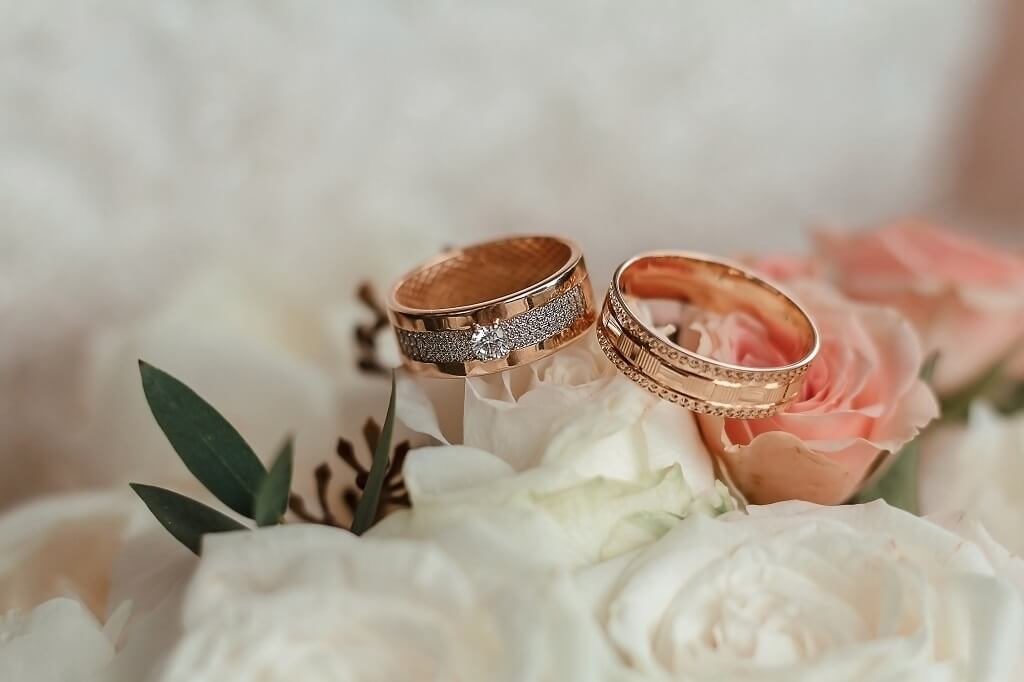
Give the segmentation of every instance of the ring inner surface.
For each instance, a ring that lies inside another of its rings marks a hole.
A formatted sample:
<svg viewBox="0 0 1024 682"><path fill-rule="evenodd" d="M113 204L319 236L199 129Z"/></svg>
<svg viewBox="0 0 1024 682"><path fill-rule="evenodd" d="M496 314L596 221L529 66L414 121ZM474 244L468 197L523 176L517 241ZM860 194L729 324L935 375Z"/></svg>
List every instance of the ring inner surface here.
<svg viewBox="0 0 1024 682"><path fill-rule="evenodd" d="M630 299L644 301L654 318L654 331L665 340L696 354L699 334L690 333L689 324L697 315L710 314L720 316L733 313L745 313L760 321L765 327L772 344L782 351L788 363L797 363L811 353L815 342L813 328L799 307L785 295L767 283L743 271L725 264L677 256L650 256L632 263L619 274L619 288L627 305L638 319L645 319Z"/></svg>
<svg viewBox="0 0 1024 682"><path fill-rule="evenodd" d="M395 292L395 301L403 307L425 311L470 306L505 297L531 287L555 274L569 263L573 249L562 240L546 237L526 237L498 241L467 248L449 258L428 266L414 273Z"/></svg>

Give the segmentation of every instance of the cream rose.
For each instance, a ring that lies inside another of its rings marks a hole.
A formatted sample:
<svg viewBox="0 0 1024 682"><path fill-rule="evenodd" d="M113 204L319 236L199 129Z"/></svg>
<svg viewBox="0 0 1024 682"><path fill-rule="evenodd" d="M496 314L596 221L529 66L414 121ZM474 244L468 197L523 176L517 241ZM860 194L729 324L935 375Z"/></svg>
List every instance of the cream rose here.
<svg viewBox="0 0 1024 682"><path fill-rule="evenodd" d="M627 481L596 476L577 483L572 471L551 467L516 472L496 455L464 446L445 446L413 450L403 472L413 508L393 513L370 532L375 537L417 537L429 535L463 518L481 516L509 526L536 525L559 537L557 554L547 557L554 563L572 568L597 563L657 539L689 513L719 514L736 508L736 504L722 483L696 496L690 491L679 464Z"/></svg>
<svg viewBox="0 0 1024 682"><path fill-rule="evenodd" d="M84 604L72 598L57 598L43 603L27 613L12 611L0 616L0 679L12 682L98 682L108 679L105 672L114 656L115 642L123 619L120 615L104 628Z"/></svg>
<svg viewBox="0 0 1024 682"><path fill-rule="evenodd" d="M984 524L996 539L1018 554L1024 554L1024 497L1020 494L1024 487L1024 413L1009 417L1001 415L985 403L972 404L967 424L944 424L924 436L919 471L919 498L922 512L965 511Z"/></svg>
<svg viewBox="0 0 1024 682"><path fill-rule="evenodd" d="M913 322L923 337L926 352L939 351L940 357L936 368L935 383L940 393L949 393L971 381L1024 342L1024 256L980 243L963 234L957 234L921 220L905 220L873 231L858 233L820 232L817 239L820 253L831 265L843 290L852 297L896 307Z"/></svg>
<svg viewBox="0 0 1024 682"><path fill-rule="evenodd" d="M111 658L115 644L120 654L99 679L132 682L144 679L156 654L172 640L179 589L191 571L195 558L164 530L130 489L47 496L0 514L0 613L10 610L7 637L24 634L30 638L0 653L0 680L89 680L83 657ZM2 674L9 669L47 671L59 677ZM65 652L62 638L72 640ZM62 677L65 666L75 673ZM60 651L59 661L54 662L54 650ZM0 631L0 651L6 636Z"/></svg>
<svg viewBox="0 0 1024 682"><path fill-rule="evenodd" d="M879 306L852 302L823 283L804 280L791 282L789 288L806 307L816 323L821 337L821 350L806 377L801 395L782 412L766 419L742 420L703 415L699 418L709 447L719 458L734 484L754 503L768 503L788 499L802 499L824 504L843 503L856 492L885 452L895 452L918 434L919 430L938 415L938 405L929 387L918 377L923 358L917 335L902 315ZM704 315L690 326L699 338L698 352L722 360L753 367L776 366L793 360L784 339L774 339L770 326L744 312L720 316Z"/></svg>
<svg viewBox="0 0 1024 682"><path fill-rule="evenodd" d="M461 445L494 455L516 472L531 474L531 490L550 490L598 476L630 482L647 477L674 464L679 464L690 488L698 494L715 487L713 465L691 413L646 393L618 374L599 349L593 331L572 346L544 360L491 377L466 380L461 423L443 429L436 405L427 396L440 380L414 382L407 377L401 383L398 414L411 429L431 435L445 443L461 441Z"/></svg>
<svg viewBox="0 0 1024 682"><path fill-rule="evenodd" d="M719 517L691 516L656 543L631 558L594 569L584 579L598 597L597 611L612 642L634 667L654 679L723 682L747 680L790 682L898 681L925 680L999 682L1019 678L1021 649L1024 644L1024 609L1020 588L1024 565L963 518L949 519L948 528L877 502L862 506L822 507L802 502L788 502Z"/></svg>
<svg viewBox="0 0 1024 682"><path fill-rule="evenodd" d="M73 593L99 618L108 612L113 567L126 542L139 534L148 522L148 512L128 490L116 492L97 492L49 496L20 506L0 515L0 610L14 609L29 610L50 599Z"/></svg>
<svg viewBox="0 0 1024 682"><path fill-rule="evenodd" d="M519 682L534 680L616 680L623 674L576 591L563 573L536 571L521 547L503 547L500 528L482 532L472 525L438 543L358 538L337 529L309 526L288 526L210 537L183 606L184 636L168 657L158 678L166 682L221 682L228 679L329 681L348 680L489 680Z"/></svg>
<svg viewBox="0 0 1024 682"><path fill-rule="evenodd" d="M499 507L524 516L541 513L562 537L563 561L571 566L593 563L657 538L679 519L692 511L715 514L735 507L725 488L715 482L712 464L691 413L648 394L618 374L600 351L592 335L546 360L497 376L467 381L464 400L463 444L418 449L410 453L403 473L413 509L389 517L375 533L391 535L428 533L452 520L478 514L497 515ZM434 382L412 384L407 379L401 384L399 412L410 426L444 441L447 437L423 389L431 390Z"/></svg>

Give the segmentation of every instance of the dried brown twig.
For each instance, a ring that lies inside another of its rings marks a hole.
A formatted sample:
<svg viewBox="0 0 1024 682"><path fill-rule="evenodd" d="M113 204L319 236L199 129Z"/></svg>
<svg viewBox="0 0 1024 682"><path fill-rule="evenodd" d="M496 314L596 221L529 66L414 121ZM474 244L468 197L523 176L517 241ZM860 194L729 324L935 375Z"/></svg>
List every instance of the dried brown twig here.
<svg viewBox="0 0 1024 682"><path fill-rule="evenodd" d="M385 376L392 372L381 363L378 354L378 337L390 326L386 310L380 303L372 286L368 283L362 283L357 290L357 298L373 315L372 321L356 325L354 335L358 350L358 369L369 374ZM338 527L345 526L330 509L330 485L333 473L329 464L324 462L315 469L316 495L320 511L318 515L311 511L300 496L291 493L289 500L289 508L295 516L304 521ZM409 507L410 501L401 474L405 459L410 449L409 441L404 441L394 447L386 473L378 515L378 519L395 507ZM343 438L339 438L336 449L337 454L344 464L355 473L355 483L342 489L341 498L346 508L353 514L367 482L369 470L357 457L353 443ZM369 450L371 459L380 437L380 427L371 417L363 426L363 436Z"/></svg>
<svg viewBox="0 0 1024 682"><path fill-rule="evenodd" d="M355 330L355 339L359 350L358 367L363 372L384 376L390 374L390 369L386 367L380 362L378 351L377 340L381 332L388 328L389 322L386 310L380 303L372 286L368 283L362 283L357 290L357 298L374 316L372 322L356 325Z"/></svg>
<svg viewBox="0 0 1024 682"><path fill-rule="evenodd" d="M410 442L404 441L394 447L388 468L385 474L382 501L382 511L395 507L409 507L409 498L401 475L405 460L410 449ZM337 452L344 462L356 472L355 487L348 487L343 494L343 499L350 510L354 511L358 498L357 487L361 492L365 487L370 472L356 457L352 445L343 439L339 439ZM363 435L370 452L375 452L380 436L380 426L371 418L364 424Z"/></svg>
<svg viewBox="0 0 1024 682"><path fill-rule="evenodd" d="M391 509L410 506L410 500L401 475L405 460L410 449L410 442L404 441L395 446L386 472L378 518L383 517ZM299 495L291 494L288 507L296 516L304 521L339 527L345 527L330 510L329 486L332 476L331 467L323 462L314 472L317 488L317 498L321 511L320 516L313 514ZM361 492L365 488L370 470L357 458L353 444L344 438L339 438L336 450L337 456L356 474L354 484L344 487L341 496L345 507L354 514ZM380 436L380 427L371 417L363 426L363 435L372 457Z"/></svg>
<svg viewBox="0 0 1024 682"><path fill-rule="evenodd" d="M298 517L304 521L339 527L344 527L333 514L328 503L328 490L332 473L328 464L324 463L316 468L314 474L317 486L317 497L321 511L321 517L316 517L307 508L304 501L299 495L292 493L289 498L289 509Z"/></svg>

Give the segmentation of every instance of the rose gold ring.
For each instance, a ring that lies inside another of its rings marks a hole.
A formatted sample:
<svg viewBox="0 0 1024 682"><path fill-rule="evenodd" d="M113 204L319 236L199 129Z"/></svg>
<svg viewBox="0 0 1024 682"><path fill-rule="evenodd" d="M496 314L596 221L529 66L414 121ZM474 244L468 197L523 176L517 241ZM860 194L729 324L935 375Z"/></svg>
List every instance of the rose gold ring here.
<svg viewBox="0 0 1024 682"><path fill-rule="evenodd" d="M736 264L695 253L670 251L641 254L623 263L615 272L597 327L600 346L619 370L639 385L662 398L698 412L743 419L770 417L798 396L806 373L819 350L819 336L813 321L801 305L773 285ZM793 363L775 367L744 367L706 357L677 343L678 337L656 329L633 303L637 300L670 300L715 313L745 312L761 320L793 355Z"/></svg>
<svg viewBox="0 0 1024 682"><path fill-rule="evenodd" d="M579 247L569 240L548 236L515 236L448 252L408 273L393 287L389 299L389 312L406 368L430 376L475 376L495 373L548 356L581 336L593 323L596 317L588 274Z"/></svg>

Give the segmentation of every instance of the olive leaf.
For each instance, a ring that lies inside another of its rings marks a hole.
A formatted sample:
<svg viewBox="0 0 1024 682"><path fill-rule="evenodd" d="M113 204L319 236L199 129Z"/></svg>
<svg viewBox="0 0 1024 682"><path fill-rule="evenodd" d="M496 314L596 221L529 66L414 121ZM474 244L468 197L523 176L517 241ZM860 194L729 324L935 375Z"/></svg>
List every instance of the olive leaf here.
<svg viewBox="0 0 1024 682"><path fill-rule="evenodd" d="M131 483L131 487L147 506L159 522L177 539L194 553L200 554L202 537L206 534L248 529L233 519L199 502L178 493L158 487L136 483Z"/></svg>
<svg viewBox="0 0 1024 682"><path fill-rule="evenodd" d="M1004 358L994 364L969 384L953 394L942 399L941 404L941 414L943 420L966 420L972 403L993 393L998 389L1005 378L1005 370L1008 358Z"/></svg>
<svg viewBox="0 0 1024 682"><path fill-rule="evenodd" d="M293 439L286 439L268 472L252 449L233 426L207 402L182 382L164 371L139 361L145 396L156 421L189 471L218 499L237 513L255 520L259 527L282 523L290 501L297 504L302 501L291 493L294 452ZM132 487L164 527L195 553L199 552L203 534L248 528L230 517L178 493L153 486L132 483ZM395 417L396 389L393 375L387 415L376 442L371 466L361 496L356 504L352 529L357 535L366 531L376 520L385 485L389 482L389 464ZM326 464L317 468L317 476L326 484L330 471ZM326 485L321 485L321 503L325 504ZM394 465L400 467L400 456Z"/></svg>
<svg viewBox="0 0 1024 682"><path fill-rule="evenodd" d="M237 513L253 518L256 495L267 474L261 461L233 426L213 407L186 385L169 374L140 360L139 364L146 400L157 423L189 471L218 499Z"/></svg>
<svg viewBox="0 0 1024 682"><path fill-rule="evenodd" d="M998 404L999 409L1005 414L1014 414L1024 410L1024 382L1018 382L1009 388L1001 398Z"/></svg>
<svg viewBox="0 0 1024 682"><path fill-rule="evenodd" d="M940 357L940 353L936 351L927 356L919 371L919 378L927 384L932 384L934 376Z"/></svg>
<svg viewBox="0 0 1024 682"><path fill-rule="evenodd" d="M862 503L880 499L893 506L915 514L918 514L918 468L920 456L920 435L893 455L887 455L894 458L892 463L878 481L856 495L854 503Z"/></svg>
<svg viewBox="0 0 1024 682"><path fill-rule="evenodd" d="M375 521L385 478L389 464L395 417L396 389L396 383L394 373L392 373L391 392L386 416L375 449L372 463L362 495L356 508L351 529L353 533L360 535L368 529Z"/></svg>
<svg viewBox="0 0 1024 682"><path fill-rule="evenodd" d="M289 437L280 451L258 490L255 500L253 517L259 527L279 524L287 509L291 484L293 465L293 440Z"/></svg>

